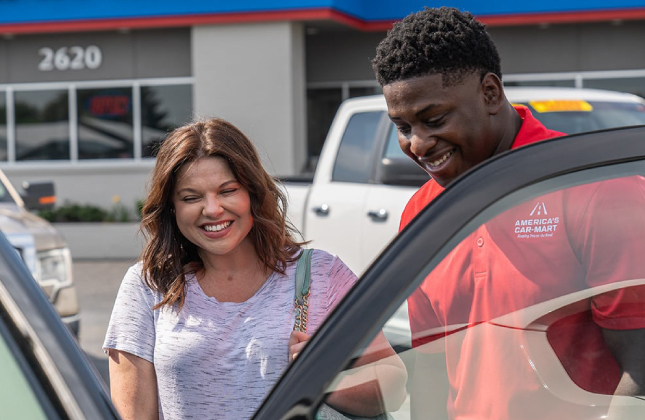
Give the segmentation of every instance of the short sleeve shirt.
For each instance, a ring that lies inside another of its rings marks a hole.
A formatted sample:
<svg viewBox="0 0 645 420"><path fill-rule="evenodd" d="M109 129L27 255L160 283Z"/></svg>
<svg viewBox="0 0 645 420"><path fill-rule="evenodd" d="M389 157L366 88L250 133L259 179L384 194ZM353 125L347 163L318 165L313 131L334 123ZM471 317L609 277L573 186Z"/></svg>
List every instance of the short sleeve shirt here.
<svg viewBox="0 0 645 420"><path fill-rule="evenodd" d="M274 271L254 296L244 302L220 302L204 293L193 274L187 277L185 306L178 312L172 308L151 309L163 299L160 293L152 291L142 279L140 263L129 269L119 290L103 346L105 350L114 349L130 353L153 363L157 377L160 419L249 419L288 365L288 340L294 324L295 263L288 266L284 275ZM312 255L308 326L308 334L315 332L327 315L356 281L356 277L339 258L320 250L315 250Z"/></svg>

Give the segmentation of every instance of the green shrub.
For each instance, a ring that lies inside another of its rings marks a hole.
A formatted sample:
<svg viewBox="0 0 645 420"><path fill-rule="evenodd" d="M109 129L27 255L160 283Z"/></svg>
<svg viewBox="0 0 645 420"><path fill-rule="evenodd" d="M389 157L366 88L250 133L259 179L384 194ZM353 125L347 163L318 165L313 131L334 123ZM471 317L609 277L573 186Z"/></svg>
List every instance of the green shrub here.
<svg viewBox="0 0 645 420"><path fill-rule="evenodd" d="M136 212L120 203L117 199L112 207L107 210L97 206L89 204L81 204L66 202L61 206L50 210L45 210L38 212L38 215L51 222L67 223L68 222L127 222L140 220L143 201L137 201L136 206Z"/></svg>
<svg viewBox="0 0 645 420"><path fill-rule="evenodd" d="M128 222L132 220L131 214L130 210L120 203L116 203L109 211L106 217L106 221L111 222Z"/></svg>
<svg viewBox="0 0 645 420"><path fill-rule="evenodd" d="M145 200L137 200L135 205L136 209L136 213L139 219L143 218L142 217L142 211L143 207L145 204Z"/></svg>
<svg viewBox="0 0 645 420"><path fill-rule="evenodd" d="M99 207L92 205L82 205L71 203L65 203L65 204L52 210L42 211L38 214L42 217L51 222L101 222L106 220L107 212Z"/></svg>

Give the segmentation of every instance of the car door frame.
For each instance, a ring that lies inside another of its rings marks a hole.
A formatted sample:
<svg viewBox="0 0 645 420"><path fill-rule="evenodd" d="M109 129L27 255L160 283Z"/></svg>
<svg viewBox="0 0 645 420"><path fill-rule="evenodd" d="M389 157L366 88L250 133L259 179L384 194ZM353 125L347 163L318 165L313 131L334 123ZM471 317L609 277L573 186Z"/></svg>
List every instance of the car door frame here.
<svg viewBox="0 0 645 420"><path fill-rule="evenodd" d="M618 129L604 130L547 140L503 153L472 169L458 179L416 217L379 256L331 314L296 360L289 367L255 415L255 420L278 419L310 419L323 399L325 390L340 371L344 369L364 343L373 336L421 281L428 269L428 260L438 264L446 252L445 246L481 212L515 191L549 179L591 168L645 160L645 125ZM428 236L437 239L429 243Z"/></svg>
<svg viewBox="0 0 645 420"><path fill-rule="evenodd" d="M2 326L0 333L25 377L32 387L48 418L92 419L101 420L118 420L120 416L111 402L107 388L91 361L83 353L68 327L63 323L56 311L19 256L15 249L8 241L4 235L0 233L0 322Z"/></svg>

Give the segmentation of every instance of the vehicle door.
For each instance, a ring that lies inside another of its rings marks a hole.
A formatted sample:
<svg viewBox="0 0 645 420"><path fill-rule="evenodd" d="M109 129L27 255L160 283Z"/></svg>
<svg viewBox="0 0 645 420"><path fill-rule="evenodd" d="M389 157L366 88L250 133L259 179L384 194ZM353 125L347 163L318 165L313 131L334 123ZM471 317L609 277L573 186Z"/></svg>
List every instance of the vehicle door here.
<svg viewBox="0 0 645 420"><path fill-rule="evenodd" d="M632 334L637 347L642 339L645 273L640 242L645 236L645 188L645 126L571 136L540 142L495 157L458 178L391 243L327 319L274 388L256 414L255 419L311 419L331 394L362 384L378 384L379 394L372 408L387 412L395 420L473 418L485 420L516 419L555 419L645 418L645 398L613 394L623 376L615 359L621 355L608 344L617 331ZM407 342L390 342L399 355L362 366L354 365L360 357L373 354L372 338L394 324ZM400 316L399 308L410 297L414 303L408 319L388 322ZM401 361L408 379L403 390L399 381ZM635 346L634 361L642 362L645 352Z"/></svg>
<svg viewBox="0 0 645 420"><path fill-rule="evenodd" d="M419 187L430 179L429 175L409 159L402 151L399 146L396 126L390 122L387 128L387 135L386 140L382 145L378 158L374 167L373 182L367 190L363 221L365 233L362 238L361 251L361 263L364 268L368 267L394 237L398 233L400 217L406 204ZM394 178L385 170L391 166Z"/></svg>
<svg viewBox="0 0 645 420"><path fill-rule="evenodd" d="M330 170L317 170L308 202L305 218L305 237L313 242L311 246L322 249L337 255L355 272L360 273L365 267L362 258L365 239L370 237L367 224L370 219L365 209L368 192L372 187L371 183L374 165L377 158L378 145L382 144L381 138L387 125L385 112L380 110L353 113L343 127L344 131L335 156L329 156L323 149L322 155L335 160L331 162L319 162L319 167Z"/></svg>
<svg viewBox="0 0 645 420"><path fill-rule="evenodd" d="M20 258L18 253L0 233L0 419L41 419L116 420L120 418L111 402L105 385L93 366L80 349L78 344Z"/></svg>

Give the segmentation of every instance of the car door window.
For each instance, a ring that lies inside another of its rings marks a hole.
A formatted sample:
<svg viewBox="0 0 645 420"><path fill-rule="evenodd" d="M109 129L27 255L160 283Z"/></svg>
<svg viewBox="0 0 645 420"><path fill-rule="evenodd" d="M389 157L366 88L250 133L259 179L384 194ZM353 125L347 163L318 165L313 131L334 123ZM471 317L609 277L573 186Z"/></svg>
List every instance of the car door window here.
<svg viewBox="0 0 645 420"><path fill-rule="evenodd" d="M0 336L0 418L5 419L31 419L35 420L53 418L57 418L47 416L37 397L37 393L42 391L34 388L35 382L28 379L29 371L22 368L14 352L12 352L9 344L1 334ZM49 411L49 416L54 416L53 412Z"/></svg>
<svg viewBox="0 0 645 420"><path fill-rule="evenodd" d="M387 358L375 357L382 348L368 342L328 388L325 401L332 407L344 393L357 395L362 386L379 389L368 401L373 412L384 411L396 420L411 419L599 419L620 412L627 420L645 418L645 399L626 395L635 372L625 374L626 364L644 366L645 296L645 190L645 163L632 162L571 173L543 181L512 193L482 211L435 256L428 255L426 269L418 275L417 286L408 293L399 310L376 325L398 354ZM402 393L397 370L403 366L408 379Z"/></svg>

